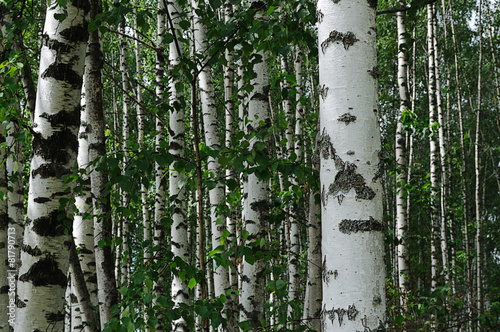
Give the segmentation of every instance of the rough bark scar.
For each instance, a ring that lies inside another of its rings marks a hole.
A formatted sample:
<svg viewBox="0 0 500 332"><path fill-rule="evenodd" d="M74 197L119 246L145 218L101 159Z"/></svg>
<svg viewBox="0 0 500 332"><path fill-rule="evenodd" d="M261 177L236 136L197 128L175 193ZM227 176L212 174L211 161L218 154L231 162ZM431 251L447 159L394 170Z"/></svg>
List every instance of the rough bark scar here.
<svg viewBox="0 0 500 332"><path fill-rule="evenodd" d="M337 317L339 322L339 326L341 326L343 322L344 316L344 315L348 314L347 315L348 320L354 321L356 317L359 312L356 308L354 304L353 305L349 305L347 311L343 308L336 308L338 309L333 308L329 310L326 309L326 305L324 305L322 310L321 313L321 319L323 327L323 330L325 330L325 324L326 318L328 318L332 324L335 319L335 314L337 314Z"/></svg>
<svg viewBox="0 0 500 332"><path fill-rule="evenodd" d="M351 123L351 122L355 122L357 118L353 115L348 112L343 114L338 118L338 121L343 122L347 125Z"/></svg>
<svg viewBox="0 0 500 332"><path fill-rule="evenodd" d="M324 15L321 10L318 9L316 12L317 19L318 23L322 23L324 16Z"/></svg>
<svg viewBox="0 0 500 332"><path fill-rule="evenodd" d="M69 84L73 89L77 89L81 88L83 80L82 76L75 72L72 67L72 64L56 63L52 63L54 64L49 65L47 69L42 73L41 77L44 79L51 77L59 81L63 81Z"/></svg>
<svg viewBox="0 0 500 332"><path fill-rule="evenodd" d="M326 99L328 92L329 89L324 83L322 87L321 85L318 89L319 93L323 100L324 101Z"/></svg>
<svg viewBox="0 0 500 332"><path fill-rule="evenodd" d="M375 65L372 70L368 70L367 72L375 79L378 79L380 75L380 73L377 67Z"/></svg>
<svg viewBox="0 0 500 332"><path fill-rule="evenodd" d="M359 232L376 231L383 231L384 229L383 224L379 221L370 216L368 220L359 220L345 219L340 222L339 227L340 232L347 234L355 233Z"/></svg>
<svg viewBox="0 0 500 332"><path fill-rule="evenodd" d="M334 183L330 184L328 191L328 195L333 195L331 196L338 197L343 196L348 193L352 189L354 189L356 194L356 199L360 199L371 200L375 197L375 192L371 188L367 186L365 180L360 174L356 172L356 165L352 163L348 162L344 162L344 166L337 174Z"/></svg>
<svg viewBox="0 0 500 332"><path fill-rule="evenodd" d="M329 36L325 41L321 43L321 46L323 54L325 54L327 48L333 43L337 43L342 42L343 45L345 50L348 50L350 46L354 45L355 42L360 41L356 37L354 33L350 31L344 33L334 30L332 31L331 31Z"/></svg>
<svg viewBox="0 0 500 332"><path fill-rule="evenodd" d="M20 276L19 280L23 282L27 282L31 281L34 286L37 287L51 285L58 285L64 288L67 284L67 278L65 274L60 270L58 264L55 260L53 256L48 254L46 257L42 258L33 264L26 273Z"/></svg>
<svg viewBox="0 0 500 332"><path fill-rule="evenodd" d="M335 163L335 166L339 171L336 176L334 183L330 184L326 193L323 186L322 195L322 199L324 206L327 198L330 195L337 197L339 204L341 204L345 195L352 189L354 189L356 194L356 199L372 200L376 194L370 187L366 185L365 179L356 171L357 166L352 163L344 161L336 154L336 151L331 142L331 138L326 134L325 129L318 140L320 153L324 159L333 159Z"/></svg>

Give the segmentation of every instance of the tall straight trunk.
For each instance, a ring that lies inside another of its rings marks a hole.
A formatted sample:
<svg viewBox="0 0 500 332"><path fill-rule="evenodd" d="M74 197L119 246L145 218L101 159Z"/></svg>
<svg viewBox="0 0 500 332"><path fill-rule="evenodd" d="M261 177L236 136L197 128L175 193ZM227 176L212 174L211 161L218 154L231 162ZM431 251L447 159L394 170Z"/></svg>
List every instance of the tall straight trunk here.
<svg viewBox="0 0 500 332"><path fill-rule="evenodd" d="M121 22L120 29L120 65L122 89L122 141L123 167L122 174L125 175L125 171L129 160L127 144L129 140L130 112L130 99L128 93L129 86L128 82L129 76L127 61L127 50L128 46L124 35L125 33L125 19ZM129 222L127 217L120 216L121 227L120 227L122 243L121 246L121 250L118 254L120 258L120 281L121 285L126 285L129 280L130 267L129 263L131 258L129 239ZM127 208L129 204L130 198L129 192L121 189L122 207Z"/></svg>
<svg viewBox="0 0 500 332"><path fill-rule="evenodd" d="M87 15L90 8L88 0L67 4L65 8L54 2L47 9L41 52L41 62L39 72L36 106L33 122L33 154L31 163L30 186L26 224L21 255L22 265L20 269L17 289L19 298L16 320L15 331L28 331L52 329L59 330L63 328L64 295L67 284L67 275L69 264L70 239L65 232L71 225L71 205L60 210L60 200L70 200L71 191L65 191L68 187L63 178L72 173L76 161L78 145L77 135L80 121L80 98L87 37ZM54 14L67 13L67 17L61 22L54 18Z"/></svg>
<svg viewBox="0 0 500 332"><path fill-rule="evenodd" d="M99 170L94 168L89 171L91 179L91 189L93 212L94 234L94 252L96 265L98 306L100 322L100 328L103 329L105 324L110 321L112 314L112 306L118 303L118 294L114 270L114 259L109 245L112 234L110 195L105 193L105 188L108 181L108 173L105 169ZM85 71L86 82L85 86L86 108L88 115L88 122L92 125L88 128L89 158L91 162L97 161L106 156L105 122L103 104L103 85L102 78L103 56L101 41L101 37L98 30L92 30L90 34L87 49L87 55ZM90 20L94 20L97 15L102 12L102 5L100 0L91 0Z"/></svg>
<svg viewBox="0 0 500 332"><path fill-rule="evenodd" d="M224 67L225 128L225 145L226 149L232 148L232 139L236 130L236 121L234 93L235 84L234 79L234 52L226 48L225 53L226 64ZM227 317L228 321L227 325L230 332L237 330L237 325L239 314L237 290L238 292L238 276L236 262L236 256L234 253L230 255L229 286L232 292L228 299L228 304L229 312ZM226 224L227 230L230 235L227 239L229 245L236 248L237 219L238 209L229 205L229 214L226 219ZM229 0L226 0L224 6L225 22L227 23L233 18L233 6ZM228 165L226 168L226 181L237 181L235 170ZM228 185L225 189L226 195L230 195L231 189Z"/></svg>
<svg viewBox="0 0 500 332"><path fill-rule="evenodd" d="M457 41L455 31L453 15L450 15L450 25L454 51L455 80L457 92L457 103L459 126L460 147L462 152L461 165L460 169L462 193L463 217L464 238L466 255L466 266L465 270L466 284L466 307L469 325L471 325L472 293L472 277L471 270L472 266L471 257L469 226L468 203L468 198L466 182L466 164L465 136L462 107L461 84L459 72L458 52ZM449 5L450 13L453 13L451 0L449 0L448 5Z"/></svg>
<svg viewBox="0 0 500 332"><path fill-rule="evenodd" d="M84 74L83 83L80 122L80 127L78 137L79 146L77 159L78 167L81 172L81 191L75 194L75 204L78 210L74 217L73 224L73 235L76 247L79 249L78 262L81 266L82 273L87 291L90 297L86 299L95 307L98 304L97 299L97 282L94 249L94 229L92 217L93 213L90 178L88 173L89 159L89 150L88 133L90 125L88 121L88 114L86 108L85 87L86 83L86 79ZM71 310L76 309L79 311L84 310L78 305L78 300ZM72 280L71 284L73 288L77 286L76 280ZM76 273L70 273L73 279ZM91 59L86 57L86 61Z"/></svg>
<svg viewBox="0 0 500 332"><path fill-rule="evenodd" d="M486 5L486 17L488 21L488 35L490 43L490 55L492 60L493 66L493 71L495 79L495 90L496 94L495 95L496 123L498 131L500 132L500 81L498 71L498 64L496 56L495 45L493 37L493 30L491 25L491 21L489 5Z"/></svg>
<svg viewBox="0 0 500 332"><path fill-rule="evenodd" d="M439 251L439 217L438 204L439 200L438 165L438 146L434 136L430 136L429 140L430 152L430 179L431 183L430 202L431 232L431 291L436 290L439 276ZM427 5L428 23L427 39L428 47L428 53L429 81L428 85L429 107L429 126L432 132L436 131L438 125L436 107L436 87L434 45L434 37L433 22L435 18L434 4Z"/></svg>
<svg viewBox="0 0 500 332"><path fill-rule="evenodd" d="M165 94L164 78L165 72L165 54L162 41L166 26L166 20L165 18L166 10L164 1L158 0L156 55L155 74L155 91L158 110L155 122L156 133L155 142L155 152L159 154L162 150L162 144L165 140L164 127L165 118L163 109ZM166 176L165 167L157 161L155 161L155 185L154 228L153 245L155 252L154 257L156 264L164 254L165 246L165 228L163 222L165 215L166 193ZM155 299L153 301L153 305L157 305L157 299L165 294L164 287L164 279L162 274L160 274L154 284ZM159 315L155 330L161 332L164 330L163 317Z"/></svg>
<svg viewBox="0 0 500 332"><path fill-rule="evenodd" d="M482 20L482 0L479 0L478 20L479 48L478 73L478 88L476 116L476 131L474 147L475 171L475 205L476 227L476 297L479 316L483 313L483 300L482 261L483 255L481 246L482 228L480 190L481 186L480 179L480 126L481 122L480 121L482 102L482 75L483 39L482 35L483 31Z"/></svg>
<svg viewBox="0 0 500 332"><path fill-rule="evenodd" d="M300 270L299 265L299 231L298 222L295 217L290 216L286 221L288 225L287 243L288 251L287 249L289 283L288 286L288 301L294 302L298 299L299 293L299 274ZM295 156L295 148L294 139L295 127L294 129L295 118L291 101L289 97L286 97L283 102L283 107L287 124L285 135L286 141L286 148L285 159L297 162L297 156ZM291 73L288 73L288 64L286 58L282 54L281 59L281 69L285 77L281 87L285 90L290 91L290 84L288 81L287 76ZM288 305L288 317L294 317L293 305ZM292 318L294 323L290 326L293 330L297 328L296 320L298 319ZM297 184L296 178L293 175L290 180L293 185ZM288 207L288 213L292 215L296 214L291 209L291 207Z"/></svg>
<svg viewBox="0 0 500 332"><path fill-rule="evenodd" d="M140 151L144 150L144 128L145 116L143 108L142 83L142 70L140 45L139 27L137 23L137 9L134 13L134 20L135 30L134 34L135 40L135 44L136 78L138 82L136 89L136 105L137 127L137 139ZM147 198L148 190L144 183L141 183L141 203L143 227L143 243L151 243L151 222L149 219L148 213ZM145 247L143 246L144 255L143 258L145 263L149 261L152 256L151 245L149 244Z"/></svg>
<svg viewBox="0 0 500 332"><path fill-rule="evenodd" d="M185 174L175 170L175 161L169 173L169 193L172 200L171 204L174 208L172 216L171 237L172 247L172 253L187 262L189 261L188 231L188 224L186 219L185 192ZM183 105L177 101L182 98L182 91L177 89L180 83L178 78L174 77L170 79L169 88L170 97L169 102L171 107L169 121L169 152L177 158L180 159L184 158L185 138L185 110ZM174 41L170 43L169 61L170 63L169 72L173 71L175 67L179 65L181 55L180 29L179 24L180 20L181 8L176 0L167 1L167 17L169 21L170 28L170 32L174 37ZM189 289L179 276L174 274L172 278L172 286L171 291L172 299L177 307L182 304L187 304L189 299ZM172 322L172 331L188 331L185 319L181 318Z"/></svg>
<svg viewBox="0 0 500 332"><path fill-rule="evenodd" d="M438 138L441 180L440 191L440 244L443 270L445 282L448 283L451 281L449 267L447 223L447 219L448 215L447 210L447 198L446 191L448 186L447 179L447 167L444 128L445 128L441 90L441 81L439 67L438 31L437 26L437 19L436 4L433 7L434 12L433 29L434 61L436 95L437 121L439 123L438 130Z"/></svg>
<svg viewBox="0 0 500 332"><path fill-rule="evenodd" d="M398 283L400 290L400 304L406 307L406 297L409 291L408 276L409 249L408 236L407 192L407 168L408 170L406 139L403 130L402 116L406 111L411 110L408 85L408 53L409 45L406 36L406 13L400 10L397 14L398 40L398 77L399 97L400 101L399 106L399 114L396 132L396 142L395 146L396 152L396 180L397 184L396 199L396 232L398 241L397 249L398 265ZM399 1L402 7L406 6L406 1Z"/></svg>
<svg viewBox="0 0 500 332"><path fill-rule="evenodd" d="M267 238L267 234L269 214L269 183L267 179L259 178L255 172L247 175L247 188L245 201L243 227L249 233L244 246L251 246L254 255L267 249L267 245L260 240ZM262 258L253 258L254 262L250 265L251 257L245 257L242 268L240 300L241 307L240 321L249 321L254 328L262 327L265 299L265 292L266 278L264 274L266 266ZM248 116L245 120L245 132L248 136L253 132L266 131L270 125L270 113L268 100L269 84L269 74L267 62L268 54L263 51L256 52L261 60L254 63L252 70L254 74L250 83L253 87L248 98ZM265 21L265 14L267 10L265 2L253 0L250 4L250 8L256 20ZM259 149L259 153L267 156L269 147L266 140L256 135L250 139L250 150Z"/></svg>
<svg viewBox="0 0 500 332"><path fill-rule="evenodd" d="M198 64L198 75L200 91L201 108L203 116L205 143L209 148L218 151L221 149L221 140L219 135L217 113L213 84L213 80L211 76L211 66L203 62L208 61L208 43L206 37L206 27L202 24L201 19L197 13L201 9L197 0L192 0L193 14L194 21L195 53L201 55L202 62ZM212 156L208 156L207 165L208 170L216 183L215 187L209 190L210 214L212 233L212 251L221 246L221 240L225 226L225 220L217 213L217 209L224 199L224 187L219 179L222 175L222 169L218 160ZM214 266L214 284L215 298L225 294L229 287L229 277L228 270L222 266ZM227 318L227 311L223 317ZM225 310L228 310L227 303Z"/></svg>
<svg viewBox="0 0 500 332"><path fill-rule="evenodd" d="M377 106L376 44L375 1L338 2L319 0L317 4L318 20L320 92L320 128L319 132L320 168L320 186L322 207L323 303L323 331L349 331L384 330L386 305L385 293L384 234L382 196L380 152L381 148Z"/></svg>

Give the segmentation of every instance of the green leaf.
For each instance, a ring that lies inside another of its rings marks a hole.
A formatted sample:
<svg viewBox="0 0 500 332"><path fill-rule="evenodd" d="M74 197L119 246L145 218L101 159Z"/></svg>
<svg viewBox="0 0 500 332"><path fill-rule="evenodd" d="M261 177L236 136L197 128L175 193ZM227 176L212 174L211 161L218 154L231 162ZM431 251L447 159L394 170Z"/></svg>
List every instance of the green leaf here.
<svg viewBox="0 0 500 332"><path fill-rule="evenodd" d="M193 289L197 283L196 279L195 278L191 278L188 283L188 287L191 289Z"/></svg>
<svg viewBox="0 0 500 332"><path fill-rule="evenodd" d="M396 322L398 326L402 326L402 325L404 321L404 317L402 315L398 315L396 318Z"/></svg>

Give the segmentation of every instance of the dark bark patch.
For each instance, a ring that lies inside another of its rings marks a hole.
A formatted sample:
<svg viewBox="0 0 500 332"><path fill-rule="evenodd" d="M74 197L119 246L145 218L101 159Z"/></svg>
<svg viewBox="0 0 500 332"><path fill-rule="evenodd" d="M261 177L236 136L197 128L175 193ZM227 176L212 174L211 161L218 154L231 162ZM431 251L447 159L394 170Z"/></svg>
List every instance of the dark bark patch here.
<svg viewBox="0 0 500 332"><path fill-rule="evenodd" d="M372 9L376 9L378 5L378 0L367 0L369 5Z"/></svg>
<svg viewBox="0 0 500 332"><path fill-rule="evenodd" d="M323 100L323 102L326 98L328 93L329 87L325 87L327 86L324 84L318 88L319 93Z"/></svg>
<svg viewBox="0 0 500 332"><path fill-rule="evenodd" d="M349 320L354 321L356 317L359 312L356 308L354 304L348 306L347 315Z"/></svg>
<svg viewBox="0 0 500 332"><path fill-rule="evenodd" d="M21 245L21 250L27 253L32 256L38 256L42 255L42 251L37 247L33 248L31 246L24 244ZM28 219L27 222L28 224Z"/></svg>
<svg viewBox="0 0 500 332"><path fill-rule="evenodd" d="M88 13L90 11L91 7L90 2L87 0L71 0L71 4L76 7L80 9L83 9L85 13Z"/></svg>
<svg viewBox="0 0 500 332"><path fill-rule="evenodd" d="M322 23L323 19L324 19L324 15L322 11L318 9L316 12L316 15L318 23Z"/></svg>
<svg viewBox="0 0 500 332"><path fill-rule="evenodd" d="M65 274L59 268L59 266L52 255L49 254L42 258L32 265L27 272L19 277L19 280L23 282L31 282L36 287L52 285L58 285L62 287L67 287L67 278Z"/></svg>
<svg viewBox="0 0 500 332"><path fill-rule="evenodd" d="M367 186L364 179L360 174L356 172L356 165L352 163L348 162L343 162L344 164L341 170L337 174L334 183L330 184L328 191L328 195L331 195L339 198L339 205L343 198L344 194L346 194L352 189L354 189L356 193L356 199L360 199L371 200L375 197L375 192L371 188Z"/></svg>
<svg viewBox="0 0 500 332"><path fill-rule="evenodd" d="M48 322L54 323L63 321L65 316L63 312L57 312L53 313L49 313L45 316Z"/></svg>
<svg viewBox="0 0 500 332"><path fill-rule="evenodd" d="M337 317L339 322L339 326L341 326L343 321L343 317L346 313L346 310L342 308L338 308L333 311L337 313Z"/></svg>
<svg viewBox="0 0 500 332"><path fill-rule="evenodd" d="M82 75L81 75L74 71L71 64L59 63L53 63L42 73L41 78L45 79L50 78L68 83L73 89L81 89L83 80Z"/></svg>
<svg viewBox="0 0 500 332"><path fill-rule="evenodd" d="M55 165L53 171L57 173L56 171L68 166L73 167L68 163L72 162L78 150L78 142L76 134L68 128L54 133L46 139L45 139L39 135L34 135L33 140L33 154L40 155L46 160Z"/></svg>
<svg viewBox="0 0 500 332"><path fill-rule="evenodd" d="M65 230L67 229L65 225L67 222L68 226L71 222L71 219L64 215L64 212L58 210L51 212L48 216L44 216L33 220L32 230L40 236L61 236L65 234Z"/></svg>
<svg viewBox="0 0 500 332"><path fill-rule="evenodd" d="M356 42L360 40L356 38L356 37L354 33L350 31L344 33L334 30L332 31L331 31L329 36L325 41L321 43L321 46L323 54L325 54L327 48L333 43L342 43L344 47L345 51L346 50Z"/></svg>
<svg viewBox="0 0 500 332"><path fill-rule="evenodd" d="M377 67L375 65L372 70L370 70L366 71L375 79L377 80L379 78L380 74L380 73Z"/></svg>
<svg viewBox="0 0 500 332"><path fill-rule="evenodd" d="M256 93L252 95L251 100L254 100L267 102L268 100L268 96L266 94L260 93Z"/></svg>
<svg viewBox="0 0 500 332"><path fill-rule="evenodd" d="M52 127L57 128L64 129L70 127L79 128L80 124L80 112L81 106L77 105L74 110L69 112L64 110L54 114L44 113L40 115L41 118L45 118L50 123Z"/></svg>
<svg viewBox="0 0 500 332"><path fill-rule="evenodd" d="M42 37L42 46L45 46L59 54L60 53L67 53L71 52L73 48L69 45L65 43L63 43L55 39L51 39L47 34L43 34Z"/></svg>
<svg viewBox="0 0 500 332"><path fill-rule="evenodd" d="M339 231L345 234L357 233L358 232L379 231L383 231L384 227L382 223L371 217L367 220L358 220L346 219L342 220L339 226Z"/></svg>
<svg viewBox="0 0 500 332"><path fill-rule="evenodd" d="M34 202L37 203L41 204L51 201L51 199L46 197L36 197L38 198L34 198Z"/></svg>
<svg viewBox="0 0 500 332"><path fill-rule="evenodd" d="M32 178L39 174L42 178L46 178L53 177L60 178L64 175L71 173L71 170L69 169L63 165L54 163L52 164L46 164L42 165L38 168L33 170L32 173ZM39 198L39 200L43 200L43 198ZM36 199L35 202L37 202ZM41 203L43 202L38 202Z"/></svg>
<svg viewBox="0 0 500 332"><path fill-rule="evenodd" d="M347 125L351 123L356 121L357 117L353 115L348 112L341 115L337 120L341 122L343 122Z"/></svg>
<svg viewBox="0 0 500 332"><path fill-rule="evenodd" d="M82 42L80 43L87 42L88 38L88 28L86 24L81 24L79 25L71 26L68 28L61 31L60 33L64 38L70 42L75 43ZM79 0L78 2L85 2L87 1L83 1Z"/></svg>

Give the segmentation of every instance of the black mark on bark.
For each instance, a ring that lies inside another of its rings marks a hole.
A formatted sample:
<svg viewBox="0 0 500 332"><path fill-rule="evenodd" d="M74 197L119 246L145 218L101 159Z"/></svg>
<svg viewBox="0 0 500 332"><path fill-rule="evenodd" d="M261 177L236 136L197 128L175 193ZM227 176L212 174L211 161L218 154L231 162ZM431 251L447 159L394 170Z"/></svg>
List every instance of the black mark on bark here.
<svg viewBox="0 0 500 332"><path fill-rule="evenodd" d="M356 42L359 41L356 37L354 33L350 31L344 33L334 30L332 31L331 31L329 36L325 41L321 43L321 46L323 54L325 54L327 48L333 43L340 43L340 41L343 45L345 50L346 50Z"/></svg>
<svg viewBox="0 0 500 332"><path fill-rule="evenodd" d="M368 70L368 72L374 79L378 79L380 75L380 73L377 67L375 65L372 70Z"/></svg>
<svg viewBox="0 0 500 332"><path fill-rule="evenodd" d="M356 317L359 312L356 308L354 304L348 306L347 315L349 320L354 321Z"/></svg>
<svg viewBox="0 0 500 332"><path fill-rule="evenodd" d="M351 122L355 122L357 118L355 117L357 116L352 115L349 113L343 113L338 119L338 121L343 122L347 125L351 123Z"/></svg>
<svg viewBox="0 0 500 332"><path fill-rule="evenodd" d="M82 76L73 70L73 64L57 63L58 62L50 64L47 69L42 73L41 78L46 79L50 77L56 80L65 82L69 84L73 89L80 89L82 85L83 80Z"/></svg>
<svg viewBox="0 0 500 332"><path fill-rule="evenodd" d="M382 223L370 216L369 220L359 220L345 219L340 222L339 227L340 232L347 234L355 233L359 232L376 231L383 231L384 227Z"/></svg>
<svg viewBox="0 0 500 332"><path fill-rule="evenodd" d="M321 85L318 89L319 93L323 100L324 101L326 99L328 92L329 89L324 83L322 87Z"/></svg>
<svg viewBox="0 0 500 332"><path fill-rule="evenodd" d="M88 38L88 28L86 24L79 24L81 25L72 26L60 32L61 35L67 40L74 43L79 42L87 42ZM86 1L82 1L80 2L84 2Z"/></svg>
<svg viewBox="0 0 500 332"><path fill-rule="evenodd" d="M60 270L58 264L52 255L48 254L46 257L42 258L31 266L27 272L19 277L19 280L23 282L31 282L36 287L52 285L58 285L62 287L67 287L67 278L65 274Z"/></svg>
<svg viewBox="0 0 500 332"><path fill-rule="evenodd" d="M354 189L356 193L356 199L360 199L371 200L376 196L375 192L371 188L367 186L364 179L360 174L356 172L356 165L352 163L348 162L343 162L343 164L336 176L334 183L330 184L328 194L337 197L343 196L348 193L352 189Z"/></svg>
<svg viewBox="0 0 500 332"><path fill-rule="evenodd" d="M66 216L63 211L55 211L51 212L48 216L44 216L33 220L32 230L36 233L41 236L61 236L65 234L66 227L64 223L68 223L69 226L72 220Z"/></svg>

